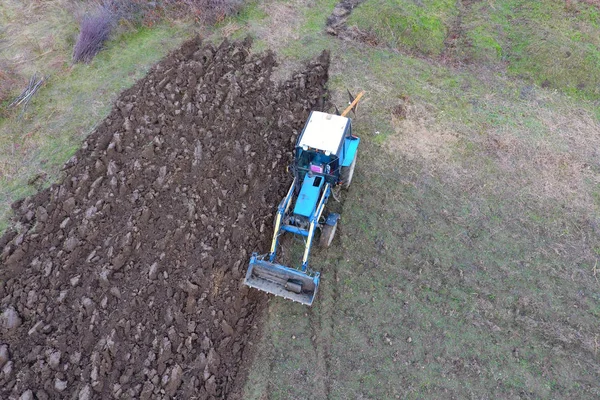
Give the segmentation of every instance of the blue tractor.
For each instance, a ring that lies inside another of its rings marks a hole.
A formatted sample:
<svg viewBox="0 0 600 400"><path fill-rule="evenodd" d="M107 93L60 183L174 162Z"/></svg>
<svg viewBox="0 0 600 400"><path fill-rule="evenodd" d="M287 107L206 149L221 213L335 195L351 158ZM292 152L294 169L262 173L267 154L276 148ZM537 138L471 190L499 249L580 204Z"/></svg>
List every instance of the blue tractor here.
<svg viewBox="0 0 600 400"><path fill-rule="evenodd" d="M352 123L345 115L355 107L362 94L361 92L341 115L312 111L298 139L295 150L295 160L291 168L294 172L294 179L286 195L277 208L274 231L270 252L264 255L252 254L244 283L248 286L311 306L318 291L321 273L312 270L307 263L317 230L320 229L320 246L329 247L333 240L340 214L325 212L325 207L334 187L341 185L345 188L349 187L353 176L360 139L352 134ZM278 242L281 235L286 232L305 237L305 248L301 265L298 269L276 263Z"/></svg>

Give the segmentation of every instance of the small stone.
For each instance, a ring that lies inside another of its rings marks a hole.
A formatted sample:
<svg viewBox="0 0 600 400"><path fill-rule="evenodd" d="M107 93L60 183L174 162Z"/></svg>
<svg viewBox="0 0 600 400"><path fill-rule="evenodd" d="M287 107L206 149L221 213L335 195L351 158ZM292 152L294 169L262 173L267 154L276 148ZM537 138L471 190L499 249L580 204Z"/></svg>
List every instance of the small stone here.
<svg viewBox="0 0 600 400"><path fill-rule="evenodd" d="M151 397L154 389L154 385L151 382L147 381L144 384L142 391L140 395L140 400L149 400Z"/></svg>
<svg viewBox="0 0 600 400"><path fill-rule="evenodd" d="M165 387L167 384L169 380L169 375L165 373L162 377L161 380L161 386Z"/></svg>
<svg viewBox="0 0 600 400"><path fill-rule="evenodd" d="M213 374L217 372L220 364L220 358L218 354L214 349L215 348L211 348L209 351L207 359L207 365Z"/></svg>
<svg viewBox="0 0 600 400"><path fill-rule="evenodd" d="M37 208L36 217L39 221L43 223L46 222L48 218L48 214L45 208L40 206L40 207Z"/></svg>
<svg viewBox="0 0 600 400"><path fill-rule="evenodd" d="M155 280L157 279L158 269L158 265L156 262L152 264L149 269L149 279L151 280Z"/></svg>
<svg viewBox="0 0 600 400"><path fill-rule="evenodd" d="M36 307L38 298L37 294L35 290L30 290L28 293L26 305L28 309L33 309Z"/></svg>
<svg viewBox="0 0 600 400"><path fill-rule="evenodd" d="M143 158L150 159L154 156L154 146L151 144L145 147L141 154Z"/></svg>
<svg viewBox="0 0 600 400"><path fill-rule="evenodd" d="M46 392L46 391L42 389L38 389L35 394L38 400L49 400L50 398Z"/></svg>
<svg viewBox="0 0 600 400"><path fill-rule="evenodd" d="M10 360L10 355L8 350L8 346L7 344L4 344L0 345L0 368L3 368L6 363Z"/></svg>
<svg viewBox="0 0 600 400"><path fill-rule="evenodd" d="M113 398L117 398L116 399L120 398L120 397L122 393L122 387L120 384L116 383L113 386Z"/></svg>
<svg viewBox="0 0 600 400"><path fill-rule="evenodd" d="M66 380L64 381L56 377L54 387L57 391L61 392L64 391L67 387L67 382Z"/></svg>
<svg viewBox="0 0 600 400"><path fill-rule="evenodd" d="M65 229L68 225L70 222L70 217L65 218L61 223L60 226L61 229Z"/></svg>
<svg viewBox="0 0 600 400"><path fill-rule="evenodd" d="M87 385L83 388L82 388L78 395L78 400L90 400L91 398L91 389L89 385Z"/></svg>
<svg viewBox="0 0 600 400"><path fill-rule="evenodd" d="M3 374L5 379L6 379L11 375L12 371L13 363L12 361L8 361L4 366L2 369L2 374Z"/></svg>
<svg viewBox="0 0 600 400"><path fill-rule="evenodd" d="M349 14L351 12L345 8L341 6L336 6L333 11L332 14L337 17L343 17Z"/></svg>
<svg viewBox="0 0 600 400"><path fill-rule="evenodd" d="M209 395L216 396L217 396L217 386L216 381L214 375L213 375L206 381L205 385L206 391L207 391Z"/></svg>
<svg viewBox="0 0 600 400"><path fill-rule="evenodd" d="M74 210L76 203L76 202L75 198L71 197L69 199L65 200L65 201L63 204L63 210L68 214L72 214L70 213Z"/></svg>
<svg viewBox="0 0 600 400"><path fill-rule="evenodd" d="M91 206L91 207L87 209L85 213L85 217L86 219L90 219L96 214L97 210L98 209L94 206Z"/></svg>
<svg viewBox="0 0 600 400"><path fill-rule="evenodd" d="M166 394L169 396L173 396L181 384L183 375L183 370L179 365L175 365L172 370L170 376L168 383L165 389Z"/></svg>
<svg viewBox="0 0 600 400"><path fill-rule="evenodd" d="M231 336L234 334L234 330L232 328L224 319L221 324L222 329L226 336Z"/></svg>
<svg viewBox="0 0 600 400"><path fill-rule="evenodd" d="M48 363L51 368L55 369L59 366L61 357L61 352L57 350L57 351L52 352L48 357Z"/></svg>
<svg viewBox="0 0 600 400"><path fill-rule="evenodd" d="M82 300L82 304L88 313L91 313L94 309L95 307L95 303L91 299L87 297L83 297Z"/></svg>
<svg viewBox="0 0 600 400"><path fill-rule="evenodd" d="M113 286L110 290L110 293L114 296L120 299L121 298L121 294L120 290L116 287Z"/></svg>
<svg viewBox="0 0 600 400"><path fill-rule="evenodd" d="M412 342L412 338L410 337L408 337L407 340L408 343L411 343Z"/></svg>
<svg viewBox="0 0 600 400"><path fill-rule="evenodd" d="M110 160L107 169L107 175L112 176L116 175L119 170L117 165L116 164L113 160Z"/></svg>
<svg viewBox="0 0 600 400"><path fill-rule="evenodd" d="M79 352L77 351L70 355L69 360L71 364L77 364L80 362L81 358L81 352Z"/></svg>
<svg viewBox="0 0 600 400"><path fill-rule="evenodd" d="M25 390L27 391L23 392L19 398L19 400L33 400L33 392L30 390Z"/></svg>
<svg viewBox="0 0 600 400"><path fill-rule="evenodd" d="M70 237L65 241L64 246L65 251L70 252L72 252L79 244L79 242L77 238L73 237Z"/></svg>
<svg viewBox="0 0 600 400"><path fill-rule="evenodd" d="M31 221L35 215L35 212L33 210L29 210L26 215L25 218L26 216L27 221Z"/></svg>
<svg viewBox="0 0 600 400"><path fill-rule="evenodd" d="M17 311L10 305L2 314L1 318L1 324L4 329L10 331L16 329L23 323Z"/></svg>
<svg viewBox="0 0 600 400"><path fill-rule="evenodd" d="M28 331L28 335L30 336L37 332L43 325L43 321L39 321Z"/></svg>

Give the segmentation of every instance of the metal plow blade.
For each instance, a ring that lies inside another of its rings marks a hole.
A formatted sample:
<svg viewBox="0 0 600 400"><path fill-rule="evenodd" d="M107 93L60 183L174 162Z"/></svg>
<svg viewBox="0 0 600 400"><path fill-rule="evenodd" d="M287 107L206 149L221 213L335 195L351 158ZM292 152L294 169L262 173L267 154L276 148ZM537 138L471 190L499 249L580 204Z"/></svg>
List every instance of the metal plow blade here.
<svg viewBox="0 0 600 400"><path fill-rule="evenodd" d="M318 273L311 277L301 271L259 259L254 254L251 258L249 266L244 282L247 286L255 288L263 291L272 294L310 306L312 304L317 292L320 278Z"/></svg>

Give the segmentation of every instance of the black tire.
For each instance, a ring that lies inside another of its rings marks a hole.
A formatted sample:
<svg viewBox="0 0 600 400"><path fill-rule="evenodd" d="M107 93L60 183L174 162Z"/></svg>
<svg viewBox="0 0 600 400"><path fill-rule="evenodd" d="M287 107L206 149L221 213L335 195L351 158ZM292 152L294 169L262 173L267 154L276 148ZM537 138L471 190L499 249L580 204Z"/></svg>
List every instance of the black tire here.
<svg viewBox="0 0 600 400"><path fill-rule="evenodd" d="M351 183L353 176L355 168L357 157L357 152L350 166L341 168L340 177L342 182L342 186L344 189L348 189Z"/></svg>
<svg viewBox="0 0 600 400"><path fill-rule="evenodd" d="M319 243L320 247L324 248L328 248L330 247L336 232L338 221L336 221L334 225L325 225L322 227L320 239Z"/></svg>

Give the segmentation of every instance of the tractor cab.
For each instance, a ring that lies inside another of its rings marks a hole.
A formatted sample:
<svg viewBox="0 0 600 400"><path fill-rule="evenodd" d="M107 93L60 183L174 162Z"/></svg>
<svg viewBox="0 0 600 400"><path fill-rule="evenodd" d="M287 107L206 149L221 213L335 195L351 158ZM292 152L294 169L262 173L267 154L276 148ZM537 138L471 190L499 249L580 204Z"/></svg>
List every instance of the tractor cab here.
<svg viewBox="0 0 600 400"><path fill-rule="evenodd" d="M294 205L292 221L296 221L300 223L304 220L309 220L315 213L321 193L327 183L331 188L339 183L341 161L346 151L345 138L351 136L351 122L349 118L321 112L313 111L310 116L297 142L296 149L295 172L299 188L295 189L300 191Z"/></svg>
<svg viewBox="0 0 600 400"><path fill-rule="evenodd" d="M346 156L350 151L351 146L345 139L352 139L351 128L351 120L345 117L321 112L312 111L297 142L296 149L296 169L300 183L306 174L323 176L328 183L334 185L338 183L341 167Z"/></svg>

